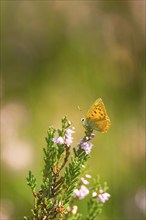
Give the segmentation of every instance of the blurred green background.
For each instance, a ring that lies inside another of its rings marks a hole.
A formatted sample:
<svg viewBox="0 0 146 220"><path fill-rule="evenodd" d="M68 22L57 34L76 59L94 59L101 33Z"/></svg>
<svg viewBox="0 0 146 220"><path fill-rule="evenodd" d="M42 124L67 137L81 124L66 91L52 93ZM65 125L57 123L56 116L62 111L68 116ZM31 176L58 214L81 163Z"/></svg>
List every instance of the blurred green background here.
<svg viewBox="0 0 146 220"><path fill-rule="evenodd" d="M93 177L100 173L102 181L107 180L109 187L110 199L105 206L101 219L108 220L141 220L145 218L144 190L145 186L145 150L144 139L145 135L144 112L144 78L145 62L144 58L145 48L144 40L145 36L145 1L45 1L12 1L1 1L1 34L2 74L1 83L2 87L1 124L1 214L1 220L22 219L24 215L29 215L33 203L30 190L26 183L26 177L30 168L37 178L39 185L43 163L43 148L45 144L46 131L49 125L60 126L60 119L66 114L76 128L75 144L82 138L84 130L80 121L82 114L76 106L81 106L84 115L96 98L101 97L105 103L112 125L108 133L104 134L97 132L93 142L94 146L89 163L89 168ZM85 202L79 208L84 214L86 209Z"/></svg>

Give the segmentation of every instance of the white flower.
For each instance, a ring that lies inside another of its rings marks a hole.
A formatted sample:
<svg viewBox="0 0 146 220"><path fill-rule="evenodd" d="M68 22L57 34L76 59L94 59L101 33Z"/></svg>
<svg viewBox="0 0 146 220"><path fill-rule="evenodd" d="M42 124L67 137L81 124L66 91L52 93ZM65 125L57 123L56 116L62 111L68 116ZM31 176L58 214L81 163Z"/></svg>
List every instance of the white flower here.
<svg viewBox="0 0 146 220"><path fill-rule="evenodd" d="M82 177L81 176L81 181L84 182L82 183L86 185L90 183L85 179Z"/></svg>
<svg viewBox="0 0 146 220"><path fill-rule="evenodd" d="M82 164L81 167L84 168L85 168L85 165Z"/></svg>
<svg viewBox="0 0 146 220"><path fill-rule="evenodd" d="M78 207L76 206L70 207L72 206L68 206L66 210L67 210L68 213L70 213L70 212L75 215L77 213Z"/></svg>
<svg viewBox="0 0 146 220"><path fill-rule="evenodd" d="M91 178L91 175L87 174L86 175L85 174L86 178Z"/></svg>
<svg viewBox="0 0 146 220"><path fill-rule="evenodd" d="M78 207L77 206L73 206L72 210L72 214L76 215L75 214L77 213Z"/></svg>
<svg viewBox="0 0 146 220"><path fill-rule="evenodd" d="M92 197L96 197L97 195L96 191L95 193L94 191L92 194Z"/></svg>
<svg viewBox="0 0 146 220"><path fill-rule="evenodd" d="M72 124L71 121L68 121L68 124L71 125Z"/></svg>
<svg viewBox="0 0 146 220"><path fill-rule="evenodd" d="M71 207L69 205L66 210L68 211L66 212L71 212Z"/></svg>

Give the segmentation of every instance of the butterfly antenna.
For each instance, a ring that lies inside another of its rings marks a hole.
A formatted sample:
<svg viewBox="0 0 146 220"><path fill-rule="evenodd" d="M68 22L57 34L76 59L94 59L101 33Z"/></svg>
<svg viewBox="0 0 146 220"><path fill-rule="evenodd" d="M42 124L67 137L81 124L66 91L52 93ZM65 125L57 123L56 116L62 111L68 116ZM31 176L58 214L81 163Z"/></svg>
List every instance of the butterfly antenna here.
<svg viewBox="0 0 146 220"><path fill-rule="evenodd" d="M80 106L78 106L78 109L81 113L82 111L82 108L81 110ZM85 114L84 116L82 112L82 117L84 118L85 116Z"/></svg>

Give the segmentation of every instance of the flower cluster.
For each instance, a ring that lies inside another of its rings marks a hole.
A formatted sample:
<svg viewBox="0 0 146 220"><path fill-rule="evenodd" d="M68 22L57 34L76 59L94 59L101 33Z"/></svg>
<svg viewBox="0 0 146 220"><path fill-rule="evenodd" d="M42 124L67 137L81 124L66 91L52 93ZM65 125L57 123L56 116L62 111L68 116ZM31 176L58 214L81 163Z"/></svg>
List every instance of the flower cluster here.
<svg viewBox="0 0 146 220"><path fill-rule="evenodd" d="M86 136L82 139L80 141L78 145L80 147L82 147L80 148L84 150L86 154L89 154L92 148L93 144L88 141L93 139L95 135L92 133L88 136Z"/></svg>
<svg viewBox="0 0 146 220"><path fill-rule="evenodd" d="M73 130L75 128L71 129L67 128L69 129L66 129L65 139L65 143L68 147L72 144L73 140L72 134L76 132Z"/></svg>
<svg viewBox="0 0 146 220"><path fill-rule="evenodd" d="M93 144L89 142L84 142L80 143L81 150L82 148L84 150L86 154L89 154L92 148Z"/></svg>
<svg viewBox="0 0 146 220"><path fill-rule="evenodd" d="M82 184L79 189L75 189L73 195L74 198L78 198L80 200L84 199L89 193L89 189L85 186L84 185L87 185L90 183L83 177L80 178L80 179L83 185ZM98 191L99 192L95 192L95 190L92 194L93 199L94 198L96 197L97 201L102 202L100 203L104 203L112 196L108 193L106 191L105 193L101 187ZM84 175L87 177L85 178L90 178L92 177L88 174Z"/></svg>
<svg viewBox="0 0 146 220"><path fill-rule="evenodd" d="M75 189L73 195L74 198L78 198L80 200L84 199L89 193L89 192L88 188L83 185L81 185L80 189Z"/></svg>
<svg viewBox="0 0 146 220"><path fill-rule="evenodd" d="M89 193L89 189L85 186L83 186L86 185L90 184L89 183L84 177L81 177L80 179L83 184L85 184L80 186L82 187L78 188L80 189L75 189L73 195L74 198L78 198L80 200L84 199ZM86 178L90 178L92 177L88 174L86 174Z"/></svg>
<svg viewBox="0 0 146 220"><path fill-rule="evenodd" d="M92 197L96 197L98 201L104 203L108 200L110 200L108 199L112 196L108 193L103 191L103 189L101 189L100 188L99 193L95 192L92 193Z"/></svg>
<svg viewBox="0 0 146 220"><path fill-rule="evenodd" d="M67 212L70 213L72 213L74 216L77 212L78 208L77 206L73 206L73 207L68 206L67 208Z"/></svg>
<svg viewBox="0 0 146 220"><path fill-rule="evenodd" d="M64 145L62 144L66 144L69 148L71 144L72 144L73 140L72 134L76 132L73 130L75 128L70 129L69 127L68 129L66 129L64 137L58 136L60 137L54 137L53 140L54 143Z"/></svg>
<svg viewBox="0 0 146 220"><path fill-rule="evenodd" d="M42 171L42 181L40 189L37 192L36 183L36 179L30 170L27 179L27 183L30 187L33 194L34 200L34 208L30 211L32 211L31 217L24 217L25 220L36 219L82 219L84 218L82 213L78 213L78 207L74 203L76 199L81 200L80 203L86 197L88 201L88 208L87 219L97 219L100 214L102 210L103 204L110 198L110 194L106 192L108 188L106 181L101 188L100 179L98 175L94 180L92 185L89 184L91 176L84 171L85 175L81 177L80 175L85 168L85 165L90 155L88 155L91 151L93 145L90 141L94 138L93 130L88 127L85 127L85 133L83 138L82 138L77 146L77 150L75 146L72 153L71 145L73 144L73 133L75 133L75 129L71 126L72 122L68 121L66 115L62 120L61 128L57 129L52 126L50 126L47 132L46 143L46 147L42 150L44 150L44 167Z"/></svg>

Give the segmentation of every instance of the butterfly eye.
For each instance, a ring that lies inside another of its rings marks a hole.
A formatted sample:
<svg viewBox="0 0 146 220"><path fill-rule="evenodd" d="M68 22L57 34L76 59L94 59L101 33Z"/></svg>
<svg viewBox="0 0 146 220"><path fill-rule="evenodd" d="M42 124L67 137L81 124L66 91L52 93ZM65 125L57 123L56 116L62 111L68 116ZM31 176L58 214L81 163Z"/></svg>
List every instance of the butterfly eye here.
<svg viewBox="0 0 146 220"><path fill-rule="evenodd" d="M85 118L81 118L81 122L84 122L85 120Z"/></svg>

